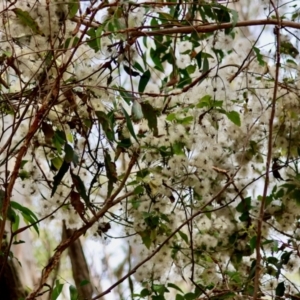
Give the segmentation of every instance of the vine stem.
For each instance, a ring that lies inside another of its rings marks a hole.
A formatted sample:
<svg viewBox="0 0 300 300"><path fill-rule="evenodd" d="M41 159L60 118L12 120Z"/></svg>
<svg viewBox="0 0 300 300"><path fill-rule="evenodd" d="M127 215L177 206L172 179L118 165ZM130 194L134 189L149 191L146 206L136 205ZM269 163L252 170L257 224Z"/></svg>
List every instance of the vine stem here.
<svg viewBox="0 0 300 300"><path fill-rule="evenodd" d="M259 297L259 292L261 269L261 253L262 231L262 227L266 202L267 192L269 184L270 167L272 156L273 132L273 124L275 116L276 109L277 91L279 78L280 56L280 29L282 26L278 11L273 2L273 0L270 0L270 2L273 7L276 14L276 24L274 29L274 33L276 37L276 70L273 95L272 102L271 112L269 122L268 152L267 154L266 169L266 176L264 184L263 195L261 203L260 208L259 216L257 222L257 228L256 251L256 264L254 282L254 289L253 300L257 300Z"/></svg>

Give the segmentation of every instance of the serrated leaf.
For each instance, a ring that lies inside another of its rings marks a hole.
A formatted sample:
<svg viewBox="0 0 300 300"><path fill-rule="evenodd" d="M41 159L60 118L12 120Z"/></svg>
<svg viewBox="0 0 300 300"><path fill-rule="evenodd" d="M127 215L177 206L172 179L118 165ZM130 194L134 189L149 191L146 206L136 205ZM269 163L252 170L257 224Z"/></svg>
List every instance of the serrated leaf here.
<svg viewBox="0 0 300 300"><path fill-rule="evenodd" d="M130 133L137 142L139 143L135 133L134 130L130 117L127 112L123 107L122 105L121 108L125 117L126 121L127 127Z"/></svg>
<svg viewBox="0 0 300 300"><path fill-rule="evenodd" d="M148 103L141 103L141 105L144 116L146 119L148 123L149 128L153 131L153 135L156 136L158 135L157 118L156 112L152 106Z"/></svg>
<svg viewBox="0 0 300 300"><path fill-rule="evenodd" d="M22 24L26 26L30 27L35 34L43 34L39 27L37 23L30 15L27 11L23 11L22 9L18 8L11 9L16 15Z"/></svg>
<svg viewBox="0 0 300 300"><path fill-rule="evenodd" d="M230 111L232 112L227 112L226 114L229 120L233 122L235 125L240 126L241 126L241 122L239 113L235 111Z"/></svg>
<svg viewBox="0 0 300 300"><path fill-rule="evenodd" d="M67 172L69 170L70 164L65 161L64 161L61 167L56 175L54 176L53 181L53 185L51 195L52 198L54 194L55 193L57 188L64 176Z"/></svg>
<svg viewBox="0 0 300 300"><path fill-rule="evenodd" d="M139 83L138 90L140 93L144 92L145 89L150 79L151 75L150 71L148 70L145 72L144 72L140 79Z"/></svg>

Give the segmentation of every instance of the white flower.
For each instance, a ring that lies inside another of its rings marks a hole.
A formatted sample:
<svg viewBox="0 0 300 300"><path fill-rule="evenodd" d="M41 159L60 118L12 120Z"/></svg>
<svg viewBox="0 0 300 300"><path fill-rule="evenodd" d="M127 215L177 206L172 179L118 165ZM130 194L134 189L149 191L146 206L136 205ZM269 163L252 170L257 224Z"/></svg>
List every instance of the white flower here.
<svg viewBox="0 0 300 300"><path fill-rule="evenodd" d="M189 55L182 54L176 59L176 63L178 67L178 68L182 69L186 69L191 63L191 59Z"/></svg>

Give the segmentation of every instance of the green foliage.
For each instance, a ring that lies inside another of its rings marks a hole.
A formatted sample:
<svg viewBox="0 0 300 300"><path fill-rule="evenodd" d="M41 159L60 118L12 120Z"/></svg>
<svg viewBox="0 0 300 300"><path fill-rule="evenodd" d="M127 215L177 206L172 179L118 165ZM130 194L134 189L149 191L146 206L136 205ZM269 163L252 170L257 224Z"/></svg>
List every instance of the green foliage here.
<svg viewBox="0 0 300 300"><path fill-rule="evenodd" d="M16 231L17 230L19 225L19 218L16 212L20 212L22 216L25 223L28 224L32 225L35 231L39 234L38 221L39 220L37 216L28 208L14 201L11 201L10 204L9 213L8 211L10 221L13 223L13 227Z"/></svg>
<svg viewBox="0 0 300 300"><path fill-rule="evenodd" d="M43 34L36 21L32 18L28 12L23 10L19 8L14 8L13 11L16 15L21 23L26 26L27 26L31 29L34 34Z"/></svg>

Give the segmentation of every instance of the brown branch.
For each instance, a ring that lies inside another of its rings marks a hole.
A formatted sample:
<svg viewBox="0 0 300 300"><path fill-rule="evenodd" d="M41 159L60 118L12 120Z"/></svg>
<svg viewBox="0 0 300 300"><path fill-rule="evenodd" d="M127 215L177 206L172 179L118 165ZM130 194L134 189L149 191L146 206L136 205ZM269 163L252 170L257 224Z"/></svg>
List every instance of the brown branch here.
<svg viewBox="0 0 300 300"><path fill-rule="evenodd" d="M261 271L261 252L262 230L262 226L264 217L264 213L268 188L269 182L269 173L272 156L272 151L273 127L273 123L275 116L276 107L277 91L279 78L280 56L280 30L282 26L281 20L277 9L275 5L272 0L270 2L274 9L276 16L274 32L276 39L276 72L274 86L274 91L273 95L271 113L269 121L269 126L268 149L266 165L266 175L264 185L263 195L260 207L259 217L257 221L257 229L256 252L256 264L254 282L254 289L253 300L257 299L259 292L260 279Z"/></svg>
<svg viewBox="0 0 300 300"><path fill-rule="evenodd" d="M33 300L43 287L47 280L50 274L57 265L63 252L75 241L82 235L108 211L112 207L124 199L133 194L133 192L129 192L123 195L116 199L115 199L117 195L121 192L125 184L138 157L138 153L134 153L128 166L127 170L121 183L114 193L106 200L104 205L102 209L93 217L89 220L87 224L78 229L74 231L70 237L60 243L56 249L54 255L50 259L47 265L43 270L42 275L40 282L38 286L32 293L27 296L26 300Z"/></svg>
<svg viewBox="0 0 300 300"><path fill-rule="evenodd" d="M116 287L130 276L133 274L144 264L157 254L166 243L182 228L190 222L197 216L205 212L203 210L222 194L232 182L230 179L219 192L210 200L205 204L195 213L189 218L187 219L176 229L154 250L151 254L139 263L130 271L120 279L103 292L100 294L91 299L91 300L95 300L100 298L112 291L112 289Z"/></svg>
<svg viewBox="0 0 300 300"><path fill-rule="evenodd" d="M152 31L142 31L135 28L117 31L123 33L127 31L132 31L131 36L134 37L149 36L153 36L173 34L179 34L177 33L185 34L189 34L194 32L203 33L213 32L217 30L220 30L232 28L232 23L226 23L205 25L175 27L175 23L173 28L169 28ZM278 25L278 21L275 19L262 19L258 20L250 20L238 22L236 23L235 27L261 26L266 25ZM296 29L300 29L300 23L285 20L281 20L280 23L281 27L288 27Z"/></svg>
<svg viewBox="0 0 300 300"><path fill-rule="evenodd" d="M20 167L22 162L22 159L26 153L30 145L31 140L36 132L40 127L41 123L48 111L52 101L58 97L58 86L60 78L57 79L57 84L52 87L52 89L45 98L45 99L41 107L36 114L33 122L30 127L28 132L25 138L22 146L18 152L13 170L10 177L9 182L5 190L5 195L1 211L1 215L2 219L0 221L0 249L2 245L8 208L10 204L10 200L15 182L18 176Z"/></svg>

